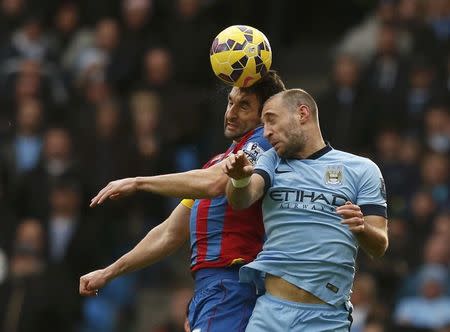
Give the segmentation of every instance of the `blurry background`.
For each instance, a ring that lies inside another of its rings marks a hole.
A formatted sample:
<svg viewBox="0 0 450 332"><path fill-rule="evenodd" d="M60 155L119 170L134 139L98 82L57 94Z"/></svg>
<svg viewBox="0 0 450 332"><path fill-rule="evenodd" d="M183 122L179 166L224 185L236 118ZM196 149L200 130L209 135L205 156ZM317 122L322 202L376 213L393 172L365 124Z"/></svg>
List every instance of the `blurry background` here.
<svg viewBox="0 0 450 332"><path fill-rule="evenodd" d="M215 35L229 24L249 24L266 33L273 48L274 65L289 87L301 87L312 93L318 101L323 132L334 147L365 155L377 162L385 177L389 200L390 249L382 260L372 260L360 252L352 300L355 306L353 332L410 331L450 331L449 263L450 255L449 178L450 126L449 114L450 80L450 0L317 1L133 0L38 0L0 0L0 332L44 331L97 332L118 331L159 332L182 331L186 302L190 299L192 282L188 267L188 248L155 266L114 281L95 298L86 299L78 296L79 275L108 264L135 245L150 229L164 219L178 201L144 193L90 210L88 200L110 180L129 176L158 174L198 168L212 155L223 151L229 143L223 138L222 125L227 89L213 76L209 61L209 47Z"/></svg>

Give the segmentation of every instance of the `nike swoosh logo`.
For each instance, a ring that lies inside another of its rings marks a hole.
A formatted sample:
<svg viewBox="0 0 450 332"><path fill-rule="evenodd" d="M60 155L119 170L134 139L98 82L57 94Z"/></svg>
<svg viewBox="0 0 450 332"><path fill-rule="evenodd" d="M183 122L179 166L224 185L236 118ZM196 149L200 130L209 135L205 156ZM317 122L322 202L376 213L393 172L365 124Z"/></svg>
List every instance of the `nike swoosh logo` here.
<svg viewBox="0 0 450 332"><path fill-rule="evenodd" d="M276 168L275 171L276 174L280 174L292 172L291 170L278 170L278 168Z"/></svg>

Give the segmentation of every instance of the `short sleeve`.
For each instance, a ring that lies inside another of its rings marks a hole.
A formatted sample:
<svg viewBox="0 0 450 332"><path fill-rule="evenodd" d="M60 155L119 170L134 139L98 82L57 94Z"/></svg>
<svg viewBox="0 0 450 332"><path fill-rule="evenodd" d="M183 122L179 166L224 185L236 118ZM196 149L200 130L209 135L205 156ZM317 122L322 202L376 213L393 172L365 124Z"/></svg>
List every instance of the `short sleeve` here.
<svg viewBox="0 0 450 332"><path fill-rule="evenodd" d="M278 161L278 156L273 148L261 155L256 165L255 166L254 173L258 174L262 176L265 182L265 192L272 186L274 173L275 168Z"/></svg>
<svg viewBox="0 0 450 332"><path fill-rule="evenodd" d="M258 128L258 129L252 137L250 137L248 141L242 146L242 150L246 155L247 159L254 165L255 165L262 154L271 148L271 146L267 139L263 137L262 133L262 129Z"/></svg>
<svg viewBox="0 0 450 332"><path fill-rule="evenodd" d="M387 218L387 197L385 183L381 172L377 165L368 159L368 162L363 165L364 170L360 179L359 184L357 198L357 203L361 208L364 215L378 215Z"/></svg>

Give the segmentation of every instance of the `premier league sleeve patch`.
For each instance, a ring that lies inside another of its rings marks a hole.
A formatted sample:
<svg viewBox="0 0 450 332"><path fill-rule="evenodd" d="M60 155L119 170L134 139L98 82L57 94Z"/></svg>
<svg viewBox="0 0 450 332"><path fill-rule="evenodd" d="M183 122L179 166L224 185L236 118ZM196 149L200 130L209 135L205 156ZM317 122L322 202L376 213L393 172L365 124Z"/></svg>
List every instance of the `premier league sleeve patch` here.
<svg viewBox="0 0 450 332"><path fill-rule="evenodd" d="M381 176L380 179L380 188L379 186L381 195L386 201L387 199L387 195L385 183L384 179Z"/></svg>
<svg viewBox="0 0 450 332"><path fill-rule="evenodd" d="M246 155L247 159L253 164L251 165L255 165L260 156L265 152L264 150L258 143L254 142L249 142L244 146L243 150Z"/></svg>

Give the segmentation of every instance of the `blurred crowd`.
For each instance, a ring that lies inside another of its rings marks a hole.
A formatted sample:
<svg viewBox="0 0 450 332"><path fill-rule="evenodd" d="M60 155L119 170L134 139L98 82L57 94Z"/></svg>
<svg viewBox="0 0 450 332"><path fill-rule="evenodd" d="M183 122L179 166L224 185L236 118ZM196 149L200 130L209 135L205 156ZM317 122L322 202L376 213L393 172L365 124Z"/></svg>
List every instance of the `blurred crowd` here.
<svg viewBox="0 0 450 332"><path fill-rule="evenodd" d="M89 199L111 180L131 176L160 174L197 168L212 155L224 149L222 118L227 91L210 72L209 47L215 35L227 25L239 23L254 24L267 33L273 45L288 52L291 45L283 44L283 29L276 29L282 5L267 0L257 19L249 19L260 1L244 1L228 16L223 14L228 2L219 0L97 0L93 1L23 0L0 0L0 332L51 331L99 332L120 331L170 332L183 331L185 309L192 293L187 251L143 271L115 280L95 298L83 299L78 294L78 281L81 274L106 265L131 248L153 227L164 219L177 201L143 193L93 209L88 208ZM323 134L333 147L368 156L379 165L384 175L388 194L390 247L384 259L375 260L360 253L352 300L355 307L352 332L408 331L450 332L450 195L449 188L450 118L450 0L382 0L375 3L365 19L342 36L339 42L329 46L333 64L328 74L330 84L312 92L318 101ZM279 73L288 83L297 80L287 69Z"/></svg>

